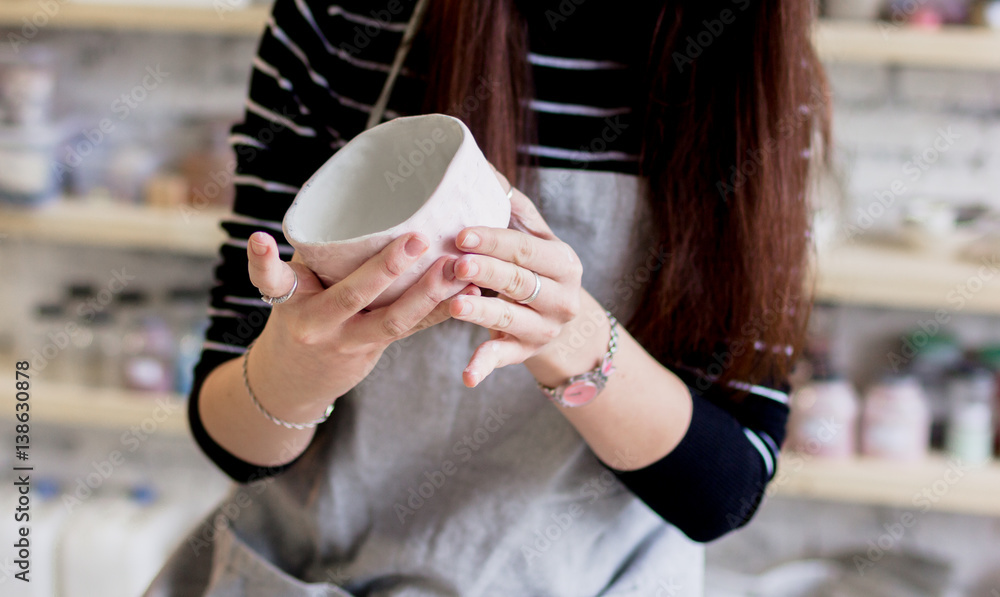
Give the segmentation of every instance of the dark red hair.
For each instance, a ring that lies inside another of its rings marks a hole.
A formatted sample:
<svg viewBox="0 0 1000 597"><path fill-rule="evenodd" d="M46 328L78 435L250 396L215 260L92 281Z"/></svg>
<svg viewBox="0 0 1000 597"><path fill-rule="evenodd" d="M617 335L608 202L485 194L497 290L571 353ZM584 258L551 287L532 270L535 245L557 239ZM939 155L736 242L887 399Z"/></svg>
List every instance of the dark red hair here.
<svg viewBox="0 0 1000 597"><path fill-rule="evenodd" d="M828 90L824 74L810 41L811 3L774 0L716 3L689 0L664 2L648 54L640 174L649 179L649 195L666 257L627 328L666 367L695 369L725 381L784 382L802 345L811 302L807 284L810 209L806 196L812 156L824 155L829 137ZM474 133L486 156L511 180L516 180L517 145L533 138L532 122L523 101L532 95L526 27L514 0L432 1L425 27L432 66L425 109L461 117ZM687 46L728 8L737 15L709 44L698 44L696 53ZM473 97L484 76L498 91L487 96L477 110L463 110L463 99Z"/></svg>

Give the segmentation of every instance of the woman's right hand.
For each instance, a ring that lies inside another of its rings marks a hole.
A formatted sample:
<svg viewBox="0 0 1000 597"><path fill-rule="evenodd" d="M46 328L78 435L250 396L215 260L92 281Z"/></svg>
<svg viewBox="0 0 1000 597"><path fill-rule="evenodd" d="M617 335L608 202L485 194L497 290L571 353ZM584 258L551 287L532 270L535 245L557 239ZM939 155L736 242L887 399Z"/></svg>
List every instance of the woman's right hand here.
<svg viewBox="0 0 1000 597"><path fill-rule="evenodd" d="M293 269L298 278L298 288L288 300L273 307L267 322L254 346L248 361L248 376L256 396L273 415L289 421L314 420L334 400L361 382L373 368L384 351L391 343L449 318L450 299L459 294L480 294L478 287L455 279L453 257L442 257L411 287L392 304L369 311L361 310L420 259L428 247L426 239L415 232L396 239L343 280L325 289L315 273L293 255L291 262L284 262L279 257L275 240L265 232L255 232L248 243L249 272L251 283L267 296L282 296L290 290L294 280Z"/></svg>

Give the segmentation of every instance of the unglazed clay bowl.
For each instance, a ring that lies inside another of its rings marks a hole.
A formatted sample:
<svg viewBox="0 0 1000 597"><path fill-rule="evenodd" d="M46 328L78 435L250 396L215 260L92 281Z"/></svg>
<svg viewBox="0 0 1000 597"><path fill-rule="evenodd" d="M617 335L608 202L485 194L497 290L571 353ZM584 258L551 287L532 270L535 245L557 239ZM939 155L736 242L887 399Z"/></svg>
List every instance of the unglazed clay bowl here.
<svg viewBox="0 0 1000 597"><path fill-rule="evenodd" d="M315 172L300 190L282 220L284 236L295 249L299 259L315 273L327 288L343 279L395 239L409 232L421 232L431 245L421 259L367 307L373 309L392 303L422 276L443 255L461 256L454 239L462 229L471 226L508 227L511 207L502 186L467 128L459 119L439 114L396 118L365 131L346 144ZM465 285L456 282L456 293Z"/></svg>

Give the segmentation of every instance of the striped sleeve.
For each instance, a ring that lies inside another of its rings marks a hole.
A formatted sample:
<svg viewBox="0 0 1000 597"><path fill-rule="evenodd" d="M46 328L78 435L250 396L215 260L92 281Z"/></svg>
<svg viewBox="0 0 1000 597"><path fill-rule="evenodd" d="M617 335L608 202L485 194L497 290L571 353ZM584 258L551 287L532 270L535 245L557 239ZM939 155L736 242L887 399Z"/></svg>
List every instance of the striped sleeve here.
<svg viewBox="0 0 1000 597"><path fill-rule="evenodd" d="M198 395L205 378L218 365L242 354L265 327L271 307L261 301L259 292L248 280L247 240L255 231L265 231L276 239L280 256L287 261L294 251L282 234L281 222L300 187L334 152L363 130L371 108L381 90L412 7L412 2L395 3L400 11L365 18L367 3L359 1L334 5L312 0L276 0L253 59L249 88L242 121L232 127L229 141L237 157L233 180L236 190L233 210L220 223L227 236L220 249L208 310L209 320L199 361L195 367L188 412L193 436L206 454L225 472L238 481L247 481L261 474L255 467L229 454L208 435L198 415ZM419 80L405 69L396 83L402 97L417 96ZM355 44L354 29L360 22L368 33L363 52ZM387 111L385 119L399 114ZM399 101L389 103L398 110Z"/></svg>
<svg viewBox="0 0 1000 597"><path fill-rule="evenodd" d="M639 498L664 519L680 529L693 540L701 542L711 541L747 524L760 506L767 487L775 474L789 412L787 384L752 385L734 381L730 387L748 392L742 401L736 403L727 396L732 392L713 384L707 392L696 389L706 386L681 373L691 393L693 404L692 418L688 430L676 448L661 460L636 471L611 471Z"/></svg>

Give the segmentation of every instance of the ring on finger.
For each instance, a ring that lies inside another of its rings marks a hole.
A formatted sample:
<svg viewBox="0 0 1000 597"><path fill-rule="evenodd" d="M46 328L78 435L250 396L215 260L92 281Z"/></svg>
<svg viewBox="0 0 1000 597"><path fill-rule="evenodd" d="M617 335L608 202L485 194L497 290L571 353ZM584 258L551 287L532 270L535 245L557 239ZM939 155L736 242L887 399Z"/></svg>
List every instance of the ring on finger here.
<svg viewBox="0 0 1000 597"><path fill-rule="evenodd" d="M535 285L533 291L530 296L525 299L521 300L517 300L518 303L524 305L530 304L532 302L537 298L540 292L541 288L541 278L537 272L532 271L531 273L534 275L535 281Z"/></svg>
<svg viewBox="0 0 1000 597"><path fill-rule="evenodd" d="M294 268L292 271L294 280L292 287L286 294L279 297L274 297L267 295L262 291L260 291L262 301L268 304L273 305L280 304L288 300L293 294L296 291L298 283L298 278Z"/></svg>

